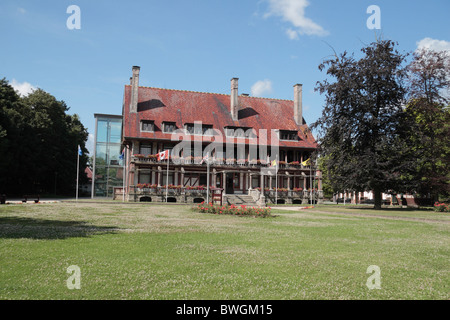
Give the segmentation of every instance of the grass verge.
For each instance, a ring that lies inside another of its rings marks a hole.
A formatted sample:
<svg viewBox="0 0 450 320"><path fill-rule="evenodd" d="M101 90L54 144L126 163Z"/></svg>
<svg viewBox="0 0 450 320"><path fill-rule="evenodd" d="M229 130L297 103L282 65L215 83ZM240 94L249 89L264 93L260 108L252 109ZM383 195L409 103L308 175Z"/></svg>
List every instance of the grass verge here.
<svg viewBox="0 0 450 320"><path fill-rule="evenodd" d="M449 223L448 214L424 211L401 211L317 206L313 209L272 208L273 216L263 219L192 212L189 205L172 206L136 204L57 203L0 206L0 299L257 299L449 299ZM67 267L77 265L81 272L81 290L69 290L67 286ZM381 271L381 289L368 290L366 283L371 274L365 273L370 265L378 265Z"/></svg>

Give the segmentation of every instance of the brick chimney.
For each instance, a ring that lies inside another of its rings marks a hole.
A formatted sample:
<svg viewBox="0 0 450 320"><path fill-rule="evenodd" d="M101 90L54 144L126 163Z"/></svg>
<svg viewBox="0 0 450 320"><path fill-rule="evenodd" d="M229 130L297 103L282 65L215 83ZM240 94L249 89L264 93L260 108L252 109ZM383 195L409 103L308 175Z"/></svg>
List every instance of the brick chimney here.
<svg viewBox="0 0 450 320"><path fill-rule="evenodd" d="M238 119L238 109L239 105L238 98L238 78L232 78L231 81L231 91L230 100L231 114L233 121L237 121Z"/></svg>
<svg viewBox="0 0 450 320"><path fill-rule="evenodd" d="M298 84L294 85L294 119L297 125L301 125L303 124L302 107L302 84Z"/></svg>
<svg viewBox="0 0 450 320"><path fill-rule="evenodd" d="M131 91L130 108L129 107L130 113L135 113L137 112L138 98L139 76L140 68L139 66L133 66L132 69L131 87Z"/></svg>

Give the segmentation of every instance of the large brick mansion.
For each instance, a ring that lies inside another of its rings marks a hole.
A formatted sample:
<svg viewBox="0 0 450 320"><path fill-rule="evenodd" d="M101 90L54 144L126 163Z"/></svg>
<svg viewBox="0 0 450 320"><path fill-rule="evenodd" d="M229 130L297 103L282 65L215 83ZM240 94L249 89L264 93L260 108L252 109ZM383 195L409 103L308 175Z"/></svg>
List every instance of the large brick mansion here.
<svg viewBox="0 0 450 320"><path fill-rule="evenodd" d="M317 146L316 142L302 116L302 85L296 84L293 91L293 100L258 98L238 93L238 78L232 78L230 95L156 88L139 86L140 67L133 67L130 82L124 88L122 142L125 148L126 170L125 182L127 200L132 201L148 201L197 202L206 200L206 185L221 189L225 203L244 203L264 205L268 202L301 203L321 200L321 175L310 164L308 160ZM168 162L157 154L167 150L171 153ZM271 168L278 168L276 175ZM208 180L207 167L210 173Z"/></svg>

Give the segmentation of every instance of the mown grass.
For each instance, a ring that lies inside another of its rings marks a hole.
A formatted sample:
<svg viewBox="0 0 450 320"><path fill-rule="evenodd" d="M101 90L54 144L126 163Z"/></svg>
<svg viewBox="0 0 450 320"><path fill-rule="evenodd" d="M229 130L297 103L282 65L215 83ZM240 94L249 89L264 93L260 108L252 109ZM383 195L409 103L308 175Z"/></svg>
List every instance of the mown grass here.
<svg viewBox="0 0 450 320"><path fill-rule="evenodd" d="M304 210L273 208L272 213L276 216L262 219L191 212L190 206L183 206L107 203L91 203L32 204L0 206L0 299L446 299L450 298L449 260L450 251L448 214L417 210L395 211L391 210L375 211L370 209L330 206L321 206ZM68 290L66 282L70 275L66 271L70 265L78 265L81 271L81 290ZM370 265L378 265L381 271L381 289L369 290L366 284L369 275L365 272Z"/></svg>

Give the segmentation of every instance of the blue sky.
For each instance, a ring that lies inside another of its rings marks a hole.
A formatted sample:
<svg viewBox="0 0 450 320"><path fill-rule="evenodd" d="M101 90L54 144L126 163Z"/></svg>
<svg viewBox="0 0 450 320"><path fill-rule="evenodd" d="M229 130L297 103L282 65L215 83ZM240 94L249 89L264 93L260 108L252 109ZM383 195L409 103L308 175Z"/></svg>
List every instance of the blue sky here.
<svg viewBox="0 0 450 320"><path fill-rule="evenodd" d="M229 94L231 77L239 77L239 92L259 96L293 100L293 84L303 83L304 118L308 123L314 122L321 114L324 98L314 91L315 83L324 79L326 75L318 70L318 65L335 51L340 54L344 51L359 53L360 49L380 37L397 41L400 52L411 52L422 46L450 50L449 18L450 0L415 1L411 0L343 0L169 0L165 1L71 0L2 0L0 4L0 78L6 77L22 94L38 87L65 101L70 108L69 114L77 113L90 133L94 133L94 113L120 114L123 100L123 86L128 83L133 65L141 66L140 85L176 89L222 93ZM370 30L366 23L373 13L366 13L369 5L378 5L381 15L381 30ZM66 10L71 4L80 7L80 29L69 30L66 23L71 16Z"/></svg>

